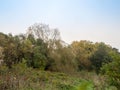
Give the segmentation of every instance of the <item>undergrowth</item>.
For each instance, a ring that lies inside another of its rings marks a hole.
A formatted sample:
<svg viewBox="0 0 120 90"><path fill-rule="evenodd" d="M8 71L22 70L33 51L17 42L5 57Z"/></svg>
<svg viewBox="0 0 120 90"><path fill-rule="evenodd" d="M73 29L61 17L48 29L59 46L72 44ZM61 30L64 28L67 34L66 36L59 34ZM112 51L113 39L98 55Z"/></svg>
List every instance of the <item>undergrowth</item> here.
<svg viewBox="0 0 120 90"><path fill-rule="evenodd" d="M85 72L80 72L78 76L76 74L76 78L75 76L71 76L63 73L51 72L47 71L43 71L36 69L25 67L27 66L23 63L19 63L21 64L14 65L11 69L9 69L5 66L0 66L0 90L118 90L115 87L111 86L109 86L103 81L100 81L100 77L102 76L97 76L93 74L86 73L86 77L84 73L84 75L81 74ZM102 85L101 82L104 82ZM97 79L99 81L96 81ZM94 80L95 78L96 80ZM101 79L102 80L102 77Z"/></svg>

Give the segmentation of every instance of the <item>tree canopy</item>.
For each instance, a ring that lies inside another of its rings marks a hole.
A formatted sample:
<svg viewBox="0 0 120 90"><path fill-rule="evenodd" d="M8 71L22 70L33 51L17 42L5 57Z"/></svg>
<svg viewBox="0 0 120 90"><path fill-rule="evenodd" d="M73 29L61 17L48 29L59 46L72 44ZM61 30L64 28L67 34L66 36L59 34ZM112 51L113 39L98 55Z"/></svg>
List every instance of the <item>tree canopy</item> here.
<svg viewBox="0 0 120 90"><path fill-rule="evenodd" d="M120 86L120 79L119 81L120 75L119 69L120 63L120 54L118 50L119 49L113 48L109 45L106 44L102 42L98 42L94 43L90 41L84 40L78 41L74 41L70 44L66 44L62 39L61 41L60 31L59 33L58 29L51 29L48 25L44 24L38 24L38 23L29 27L26 33L24 34L17 35L13 36L12 34L8 34L0 33L0 59L2 59L4 64L11 69L14 64L17 64L25 60L25 62L28 67L35 68L42 70L45 70L57 72L62 72L69 73L78 72L84 70L90 71L94 71L98 74L102 72L102 74L108 75L114 82L118 84L114 84Z"/></svg>

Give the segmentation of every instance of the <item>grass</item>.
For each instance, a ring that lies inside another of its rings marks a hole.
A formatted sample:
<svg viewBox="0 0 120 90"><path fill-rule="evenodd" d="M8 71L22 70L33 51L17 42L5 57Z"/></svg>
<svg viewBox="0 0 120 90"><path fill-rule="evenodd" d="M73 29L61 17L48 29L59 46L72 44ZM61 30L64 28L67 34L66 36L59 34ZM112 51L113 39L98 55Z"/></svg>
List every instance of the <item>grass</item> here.
<svg viewBox="0 0 120 90"><path fill-rule="evenodd" d="M12 67L14 68L11 69L6 68L8 67L2 66L0 68L0 90L118 90L115 87L109 86L105 83L103 78L102 77L97 75L93 73L90 73L86 71L80 72L74 76L71 76L67 74L54 72L44 71L39 70L26 67L24 64L19 64Z"/></svg>

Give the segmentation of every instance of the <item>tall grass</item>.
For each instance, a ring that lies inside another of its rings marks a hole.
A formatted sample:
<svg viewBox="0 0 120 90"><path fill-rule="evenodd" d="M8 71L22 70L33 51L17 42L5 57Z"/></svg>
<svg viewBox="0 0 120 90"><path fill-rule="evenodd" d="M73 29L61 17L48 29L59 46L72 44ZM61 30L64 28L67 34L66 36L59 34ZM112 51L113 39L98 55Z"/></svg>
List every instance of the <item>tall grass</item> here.
<svg viewBox="0 0 120 90"><path fill-rule="evenodd" d="M5 66L0 66L0 90L117 90L116 88L108 85L107 84L105 81L105 78L102 76L94 74L96 73L91 73L86 71L82 71L78 73L74 73L77 74L72 76L62 73L58 73L46 71L37 70L37 69L28 68L24 63L20 63L20 64L15 65L10 69L9 69Z"/></svg>

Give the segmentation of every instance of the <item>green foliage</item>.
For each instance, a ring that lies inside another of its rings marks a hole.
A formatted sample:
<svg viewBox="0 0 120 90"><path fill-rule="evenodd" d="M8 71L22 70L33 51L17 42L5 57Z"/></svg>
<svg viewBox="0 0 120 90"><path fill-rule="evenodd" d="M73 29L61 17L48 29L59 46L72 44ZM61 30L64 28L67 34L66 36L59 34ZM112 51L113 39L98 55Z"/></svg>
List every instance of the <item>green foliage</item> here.
<svg viewBox="0 0 120 90"><path fill-rule="evenodd" d="M0 69L0 90L8 90L6 89L13 90L118 90L114 88L116 87L109 86L111 87L104 87L104 85L103 84L99 84L103 86L101 86L93 87L96 85L92 82L91 81L92 79L91 77L95 78L95 76L94 74L90 74L86 73L86 74L84 72L84 75L81 75L82 73L79 74L82 76L76 77L78 78L70 76L63 73L59 73L51 72L41 71L37 69L28 68L26 64L26 60L23 59L23 62L22 62L18 64L12 65L14 66L10 69L5 66L1 66ZM102 79L101 79L97 82L101 82ZM91 80L83 80L85 79L91 79ZM98 89L101 87L103 87L102 89ZM88 74L88 76L86 75L87 74ZM83 79L80 79L81 78Z"/></svg>
<svg viewBox="0 0 120 90"><path fill-rule="evenodd" d="M104 65L101 70L102 70L102 73L108 76L108 77L110 84L115 86L119 88L120 88L120 54L116 53L118 54L115 53L110 54L112 55L113 61L110 63Z"/></svg>
<svg viewBox="0 0 120 90"><path fill-rule="evenodd" d="M91 62L93 66L93 70L94 68L96 72L99 73L100 69L102 66L102 64L104 64L108 63L112 61L112 59L109 53L110 51L110 47L106 45L103 43L99 43L97 49L90 58Z"/></svg>
<svg viewBox="0 0 120 90"><path fill-rule="evenodd" d="M46 65L46 59L44 55L43 57L43 55L39 53L35 53L34 56L33 60L34 59L32 63L33 63L33 66L31 67L35 68L39 68L44 70L44 69Z"/></svg>
<svg viewBox="0 0 120 90"><path fill-rule="evenodd" d="M76 88L78 87L82 87L84 84L82 86L82 83L86 83L82 80L81 80L78 78L71 77L65 74L61 73L57 73L41 71L37 69L38 70L30 68L29 68L25 65L25 61L23 59L23 62L15 65L10 69L4 66L1 68L0 69L0 90L9 90L7 89L12 90L80 90ZM3 73L3 70L7 70L5 71ZM83 90L88 90L86 89L85 89Z"/></svg>
<svg viewBox="0 0 120 90"><path fill-rule="evenodd" d="M31 62L29 59L28 62L29 63L31 67L35 68L39 68L44 70L46 65L46 59L47 61L46 57L47 59L46 54L47 56L46 52L47 54L46 50L47 50L46 44L42 41L43 40L37 39L36 44L33 48L32 57L31 58Z"/></svg>
<svg viewBox="0 0 120 90"><path fill-rule="evenodd" d="M59 90L73 90L74 88L72 85L60 84L57 85L58 89Z"/></svg>
<svg viewBox="0 0 120 90"><path fill-rule="evenodd" d="M92 82L86 81L82 81L82 83L76 87L76 90L94 90L94 87Z"/></svg>
<svg viewBox="0 0 120 90"><path fill-rule="evenodd" d="M106 43L95 43L88 41L84 40L77 42L79 41L74 41L73 43L69 45L64 42L64 41L60 39L60 34L58 30L56 29L50 29L48 25L42 24L38 24L38 23L29 27L28 32L25 34L17 35L13 36L12 34L5 35L7 34L0 33L0 60L2 59L4 64L0 65L0 90L8 90L6 89L13 90L94 90L92 89L99 90L112 90L116 88L120 89L120 54L117 49L105 44ZM101 71L102 75L100 75L92 74L95 73L95 70L97 74ZM71 76L68 76L62 73L65 73ZM74 76L78 78L73 78L72 76ZM80 78L84 79L86 80L80 80ZM107 83L106 78L108 78L108 82ZM54 72L60 72L58 73L52 73ZM105 78L104 75L107 76Z"/></svg>
<svg viewBox="0 0 120 90"><path fill-rule="evenodd" d="M26 64L26 60L24 59L22 59L22 62L20 62L17 64L12 65L12 70L13 72L17 72L19 69L19 72L15 74L17 75L18 73L18 75L21 74L25 74L25 72L28 71L26 70L31 68L28 68Z"/></svg>
<svg viewBox="0 0 120 90"><path fill-rule="evenodd" d="M23 81L21 80L23 80L22 76L25 75L26 71L28 72L29 71L25 63L26 62L21 62L23 63L16 64L12 66L13 67L9 69L9 68L5 66L1 66L0 69L0 90L16 90L20 89L20 83L24 84L23 83Z"/></svg>

